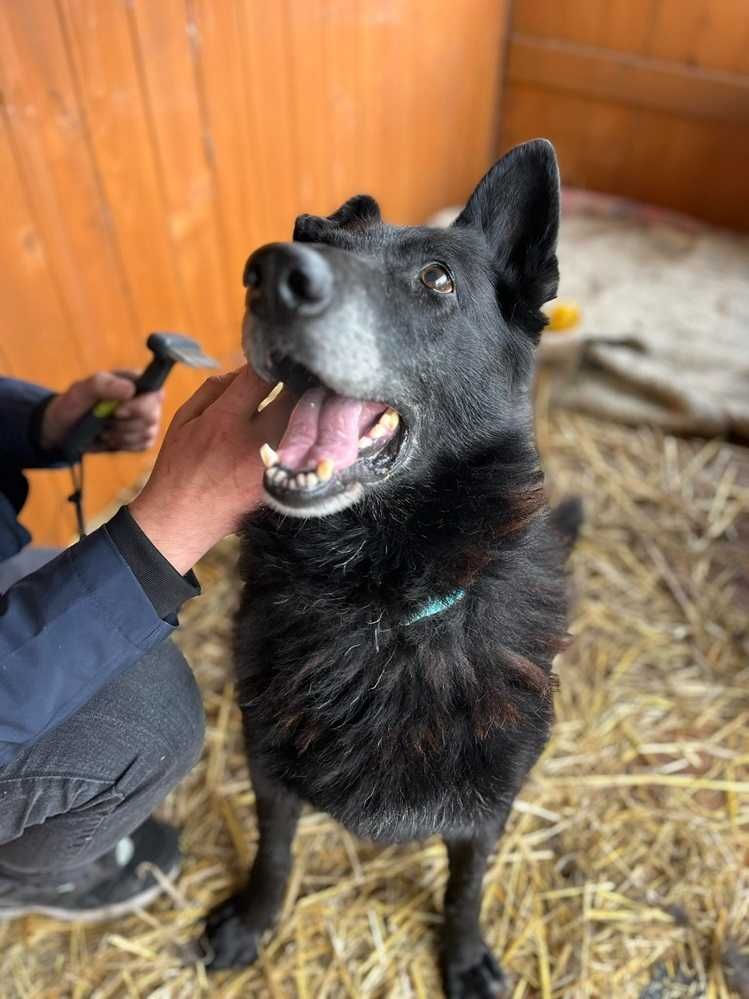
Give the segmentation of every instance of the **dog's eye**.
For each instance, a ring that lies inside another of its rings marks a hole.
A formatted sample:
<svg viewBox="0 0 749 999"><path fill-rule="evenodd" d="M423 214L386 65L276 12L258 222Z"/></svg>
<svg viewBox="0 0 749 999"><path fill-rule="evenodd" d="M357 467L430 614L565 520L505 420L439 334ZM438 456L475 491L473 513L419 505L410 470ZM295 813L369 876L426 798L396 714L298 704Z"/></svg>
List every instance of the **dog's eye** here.
<svg viewBox="0 0 749 999"><path fill-rule="evenodd" d="M420 279L425 286L431 290L444 294L454 293L455 289L455 283L452 276L445 266L439 263L433 262L424 267L419 274Z"/></svg>

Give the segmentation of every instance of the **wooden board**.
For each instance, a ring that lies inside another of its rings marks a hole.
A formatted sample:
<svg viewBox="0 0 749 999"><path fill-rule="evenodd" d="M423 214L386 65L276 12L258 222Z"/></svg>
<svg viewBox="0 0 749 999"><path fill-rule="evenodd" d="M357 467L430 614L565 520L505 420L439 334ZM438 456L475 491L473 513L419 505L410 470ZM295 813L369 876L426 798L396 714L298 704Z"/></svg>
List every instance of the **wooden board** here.
<svg viewBox="0 0 749 999"><path fill-rule="evenodd" d="M517 0L513 7L503 104L500 150L536 135L547 135L558 148L564 182L651 201L732 228L749 229L749 201L742 195L749 164L749 6L742 0L574 0Z"/></svg>

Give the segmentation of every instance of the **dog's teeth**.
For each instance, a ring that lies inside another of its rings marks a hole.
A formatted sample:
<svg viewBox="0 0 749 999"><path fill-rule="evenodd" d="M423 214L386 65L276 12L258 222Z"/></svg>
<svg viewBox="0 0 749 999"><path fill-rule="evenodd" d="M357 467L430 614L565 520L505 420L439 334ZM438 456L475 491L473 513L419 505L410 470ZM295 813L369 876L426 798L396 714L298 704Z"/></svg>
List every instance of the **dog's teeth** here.
<svg viewBox="0 0 749 999"><path fill-rule="evenodd" d="M334 470L334 464L329 458L324 458L317 463L316 471L317 477L324 482L328 481L332 477Z"/></svg>
<svg viewBox="0 0 749 999"><path fill-rule="evenodd" d="M279 463L279 456L268 443L264 443L260 449L260 453L261 459L265 467L269 469Z"/></svg>
<svg viewBox="0 0 749 999"><path fill-rule="evenodd" d="M359 450L366 448L372 444L372 439L367 436L363 436L359 439L358 446Z"/></svg>
<svg viewBox="0 0 749 999"><path fill-rule="evenodd" d="M306 482L307 488L314 488L319 484L319 480L317 475L312 472L308 472L306 478Z"/></svg>
<svg viewBox="0 0 749 999"><path fill-rule="evenodd" d="M388 432L387 428L380 422L379 422L370 429L368 436L374 440L375 440L387 434Z"/></svg>
<svg viewBox="0 0 749 999"><path fill-rule="evenodd" d="M285 488L289 490L296 490L300 488L299 484L296 477L290 477L285 483Z"/></svg>
<svg viewBox="0 0 749 999"><path fill-rule="evenodd" d="M380 419L379 423L385 426L387 430L393 431L398 427L399 421L399 414L391 408L389 408Z"/></svg>

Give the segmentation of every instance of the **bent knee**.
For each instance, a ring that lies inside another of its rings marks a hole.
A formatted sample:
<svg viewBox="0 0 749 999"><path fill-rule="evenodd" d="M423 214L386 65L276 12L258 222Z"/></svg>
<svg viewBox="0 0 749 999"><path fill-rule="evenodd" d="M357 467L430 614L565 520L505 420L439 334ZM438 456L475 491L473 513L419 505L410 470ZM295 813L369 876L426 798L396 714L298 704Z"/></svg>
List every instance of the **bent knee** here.
<svg viewBox="0 0 749 999"><path fill-rule="evenodd" d="M141 757L148 756L160 771L182 776L190 770L199 757L203 744L205 721L201 695L193 673L181 652L171 640L167 640L142 657L137 663L101 692L90 707L92 713L112 720L113 733L118 740L124 737Z"/></svg>
<svg viewBox="0 0 749 999"><path fill-rule="evenodd" d="M168 746L175 763L181 760L186 773L195 764L202 750L205 728L205 718L202 697L193 672L181 651L170 639L142 659L139 665L151 672L151 691L154 701L159 740Z"/></svg>

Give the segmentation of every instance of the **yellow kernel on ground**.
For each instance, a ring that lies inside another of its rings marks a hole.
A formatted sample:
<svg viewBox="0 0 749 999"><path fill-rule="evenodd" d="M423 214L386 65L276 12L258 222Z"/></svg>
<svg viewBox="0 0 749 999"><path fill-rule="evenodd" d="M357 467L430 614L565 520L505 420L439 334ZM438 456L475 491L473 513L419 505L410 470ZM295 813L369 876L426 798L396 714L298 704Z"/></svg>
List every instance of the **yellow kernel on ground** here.
<svg viewBox="0 0 749 999"><path fill-rule="evenodd" d="M559 301L550 306L546 313L548 317L548 323L546 329L553 332L563 332L572 329L580 323L582 316L581 310L575 301L570 300L568 301Z"/></svg>

